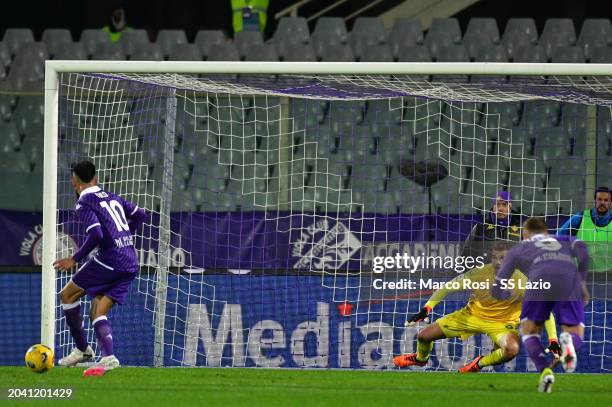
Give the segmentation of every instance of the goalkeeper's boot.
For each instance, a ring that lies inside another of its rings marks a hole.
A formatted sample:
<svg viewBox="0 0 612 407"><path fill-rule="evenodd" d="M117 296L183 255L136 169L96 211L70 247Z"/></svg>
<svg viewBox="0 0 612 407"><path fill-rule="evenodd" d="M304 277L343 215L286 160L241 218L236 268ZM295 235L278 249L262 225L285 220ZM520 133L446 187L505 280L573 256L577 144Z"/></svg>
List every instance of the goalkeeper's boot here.
<svg viewBox="0 0 612 407"><path fill-rule="evenodd" d="M549 368L545 368L542 372L540 376L540 379L538 389L539 392L547 393L551 393L554 382L554 375L551 369Z"/></svg>
<svg viewBox="0 0 612 407"><path fill-rule="evenodd" d="M415 353L407 354L401 355L394 357L393 361L396 367L400 367L401 368L411 366L417 366L421 367L427 365L429 358L424 361L418 361L416 352Z"/></svg>
<svg viewBox="0 0 612 407"><path fill-rule="evenodd" d="M113 355L109 355L111 356L102 357L98 363L91 367L87 369L83 372L83 376L103 376L107 372L116 368L120 367L119 360Z"/></svg>
<svg viewBox="0 0 612 407"><path fill-rule="evenodd" d="M75 366L79 363L89 362L93 361L94 355L93 349L89 345L84 352L75 347L69 355L62 358L58 361L58 366L67 366L65 367Z"/></svg>
<svg viewBox="0 0 612 407"><path fill-rule="evenodd" d="M481 367L477 364L483 356L478 356L472 361L468 364L462 367L457 371L460 373L477 373L481 371Z"/></svg>
<svg viewBox="0 0 612 407"><path fill-rule="evenodd" d="M574 372L576 368L577 364L577 355L574 347L572 338L570 334L566 332L564 332L559 335L559 340L561 347L561 362L565 372L570 373Z"/></svg>

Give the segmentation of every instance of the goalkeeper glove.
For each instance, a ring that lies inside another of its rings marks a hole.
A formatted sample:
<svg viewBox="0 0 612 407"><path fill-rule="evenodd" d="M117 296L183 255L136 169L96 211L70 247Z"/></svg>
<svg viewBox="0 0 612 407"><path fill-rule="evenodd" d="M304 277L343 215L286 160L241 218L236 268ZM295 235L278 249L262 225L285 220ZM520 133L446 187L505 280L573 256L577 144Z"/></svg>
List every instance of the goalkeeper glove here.
<svg viewBox="0 0 612 407"><path fill-rule="evenodd" d="M561 354L561 348L557 339L550 339L549 341L549 345L546 349L546 353L552 353L555 358L559 358Z"/></svg>
<svg viewBox="0 0 612 407"><path fill-rule="evenodd" d="M412 324L423 321L428 322L429 322L429 315L431 312L432 308L426 305L426 306L417 313L413 315L407 320L407 324Z"/></svg>

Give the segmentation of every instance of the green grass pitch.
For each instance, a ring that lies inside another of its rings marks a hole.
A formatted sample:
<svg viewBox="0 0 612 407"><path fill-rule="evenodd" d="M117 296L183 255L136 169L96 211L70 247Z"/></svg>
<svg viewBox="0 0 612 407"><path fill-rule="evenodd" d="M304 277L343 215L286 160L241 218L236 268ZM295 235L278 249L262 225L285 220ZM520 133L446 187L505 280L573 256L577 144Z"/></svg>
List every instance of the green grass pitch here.
<svg viewBox="0 0 612 407"><path fill-rule="evenodd" d="M362 406L468 406L472 407L529 406L612 406L612 375L579 375L557 374L553 394L539 394L536 389L538 374L488 373L461 375L456 373L380 371L262 369L216 368L120 368L102 377L82 377L82 368L55 368L45 374L34 374L22 367L0 367L1 405L42 405L47 403L39 400L28 401L20 400L7 403L7 387L34 388L57 388L72 387L75 395L69 400L54 400L50 405L75 405L112 407L129 406L169 406L189 405L216 406Z"/></svg>

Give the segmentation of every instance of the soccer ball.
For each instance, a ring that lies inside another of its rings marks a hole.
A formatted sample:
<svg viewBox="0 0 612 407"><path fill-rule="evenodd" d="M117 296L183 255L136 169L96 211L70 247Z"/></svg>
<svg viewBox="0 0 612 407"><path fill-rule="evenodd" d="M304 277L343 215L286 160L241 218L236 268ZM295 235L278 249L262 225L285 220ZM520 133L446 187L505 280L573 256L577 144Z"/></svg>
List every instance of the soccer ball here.
<svg viewBox="0 0 612 407"><path fill-rule="evenodd" d="M25 363L27 368L33 372L38 373L42 373L50 369L54 366L54 353L52 349L44 345L40 344L37 344L30 347L27 351L25 355Z"/></svg>

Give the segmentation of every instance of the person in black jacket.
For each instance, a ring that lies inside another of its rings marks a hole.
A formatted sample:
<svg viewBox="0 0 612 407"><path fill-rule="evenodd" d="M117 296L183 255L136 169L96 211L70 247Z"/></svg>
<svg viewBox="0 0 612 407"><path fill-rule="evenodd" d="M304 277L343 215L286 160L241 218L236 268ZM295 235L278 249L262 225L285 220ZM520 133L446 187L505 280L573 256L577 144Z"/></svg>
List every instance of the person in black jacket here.
<svg viewBox="0 0 612 407"><path fill-rule="evenodd" d="M489 252L488 248L494 240L521 241L521 217L519 213L512 211L512 203L510 191L499 191L492 199L492 207L487 213L483 222L476 223L473 228L464 245L462 254L465 256L483 256Z"/></svg>

